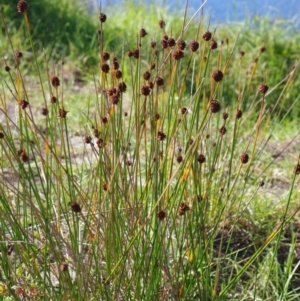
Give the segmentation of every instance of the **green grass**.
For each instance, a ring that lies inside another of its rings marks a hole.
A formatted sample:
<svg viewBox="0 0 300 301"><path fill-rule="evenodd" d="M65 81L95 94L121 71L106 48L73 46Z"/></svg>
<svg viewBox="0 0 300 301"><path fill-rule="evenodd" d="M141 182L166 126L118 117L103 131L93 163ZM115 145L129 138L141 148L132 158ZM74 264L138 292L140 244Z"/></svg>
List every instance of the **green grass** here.
<svg viewBox="0 0 300 301"><path fill-rule="evenodd" d="M278 40L278 27L273 27L264 37L264 29L270 24L264 19L256 21L265 28L258 29L252 24L225 26L215 29L197 16L183 31L190 17L173 18L165 12L127 4L125 17L118 17L118 8L111 8L104 23L100 23L97 15L87 17L66 1L52 6L54 16L65 16L57 21L65 24L70 16L75 27L71 32L54 29L55 38L47 40L42 29L33 25L43 15L35 16L39 2L32 2L27 14L18 14L18 21L10 20L11 6L5 6L3 28L3 48L8 57L4 62L11 70L2 71L2 90L0 96L0 200L0 249L0 294L8 300L299 300L298 244L299 207L297 197L299 193L299 150L298 110L299 58L297 54L297 36L290 32ZM164 34L177 40L181 36L187 43L183 58L177 60L173 57L179 46L162 49L161 41ZM209 28L219 47L211 51L209 41L204 41L201 36ZM93 33L100 29L102 34L97 37L79 32L86 19ZM103 56L104 51L111 53L107 63L110 69L106 74ZM194 53L188 46L193 39L199 41L199 47ZM223 78L217 82L213 77L214 70L222 70ZM264 82L270 87L265 94L258 91ZM139 48L139 57L128 56L128 52ZM167 23L163 30L159 28L158 22L162 18ZM14 59L17 49L25 54L18 60ZM141 27L149 33L144 37L140 36ZM237 109L242 111L241 119L236 116ZM150 48L150 41L156 41L156 47ZM151 77L145 80L147 70ZM59 49L53 56L52 49ZM53 22L45 18L45 24Z"/></svg>

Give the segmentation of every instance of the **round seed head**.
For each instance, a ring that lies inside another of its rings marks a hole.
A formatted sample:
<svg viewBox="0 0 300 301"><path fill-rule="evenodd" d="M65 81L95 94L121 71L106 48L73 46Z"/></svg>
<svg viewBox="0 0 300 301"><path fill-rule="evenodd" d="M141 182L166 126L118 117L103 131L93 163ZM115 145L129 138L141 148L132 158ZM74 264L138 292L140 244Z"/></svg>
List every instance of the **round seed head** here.
<svg viewBox="0 0 300 301"><path fill-rule="evenodd" d="M211 113L216 113L220 111L221 107L221 106L218 100L214 99L215 100L211 100L210 103L210 109Z"/></svg>
<svg viewBox="0 0 300 301"><path fill-rule="evenodd" d="M212 50L217 49L218 46L216 41L213 39L212 39L210 43L210 49Z"/></svg>
<svg viewBox="0 0 300 301"><path fill-rule="evenodd" d="M259 90L264 96L267 92L268 90L269 89L267 85L263 83L263 84L260 85Z"/></svg>
<svg viewBox="0 0 300 301"><path fill-rule="evenodd" d="M63 109L59 109L59 112L58 117L61 118L66 118L66 116L68 112L69 111L67 111L62 108Z"/></svg>
<svg viewBox="0 0 300 301"><path fill-rule="evenodd" d="M197 158L197 161L201 164L205 163L206 159L204 155L203 154L199 154Z"/></svg>
<svg viewBox="0 0 300 301"><path fill-rule="evenodd" d="M161 77L157 77L156 80L157 87L158 86L163 86L164 85L164 81Z"/></svg>
<svg viewBox="0 0 300 301"><path fill-rule="evenodd" d="M155 65L156 67L155 63L151 63L150 66L150 70L151 70L155 69Z"/></svg>
<svg viewBox="0 0 300 301"><path fill-rule="evenodd" d="M107 63L103 63L103 65L102 63L100 67L103 73L108 73L110 69L108 64Z"/></svg>
<svg viewBox="0 0 300 301"><path fill-rule="evenodd" d="M106 14L102 13L99 15L99 19L101 23L104 23L105 22L107 18Z"/></svg>
<svg viewBox="0 0 300 301"><path fill-rule="evenodd" d="M202 38L206 41L209 41L211 39L212 35L212 33L208 31L207 31L203 34Z"/></svg>
<svg viewBox="0 0 300 301"><path fill-rule="evenodd" d="M177 41L177 45L179 49L183 51L186 47L186 45L185 41L181 38Z"/></svg>
<svg viewBox="0 0 300 301"><path fill-rule="evenodd" d="M81 207L79 203L74 201L74 202L71 203L71 210L76 213L80 213L81 211Z"/></svg>
<svg viewBox="0 0 300 301"><path fill-rule="evenodd" d="M228 113L226 112L225 111L222 115L223 120L226 120L228 117Z"/></svg>
<svg viewBox="0 0 300 301"><path fill-rule="evenodd" d="M157 139L160 141L164 141L166 138L166 136L164 132L160 130L161 131L158 131Z"/></svg>
<svg viewBox="0 0 300 301"><path fill-rule="evenodd" d="M199 47L199 43L195 40L193 40L189 43L189 47L192 52L196 52L197 51Z"/></svg>
<svg viewBox="0 0 300 301"><path fill-rule="evenodd" d="M162 20L161 19L158 23L160 28L163 29L165 26L165 22Z"/></svg>
<svg viewBox="0 0 300 301"><path fill-rule="evenodd" d="M249 160L249 155L246 153L242 153L240 157L240 160L242 164L247 164Z"/></svg>
<svg viewBox="0 0 300 301"><path fill-rule="evenodd" d="M142 38L146 36L148 34L144 28L143 27L140 31L140 37Z"/></svg>
<svg viewBox="0 0 300 301"><path fill-rule="evenodd" d="M4 138L4 134L1 130L0 132L0 139L3 139Z"/></svg>
<svg viewBox="0 0 300 301"><path fill-rule="evenodd" d="M246 54L245 53L242 49L240 52L240 56L242 57Z"/></svg>
<svg viewBox="0 0 300 301"><path fill-rule="evenodd" d="M145 72L144 72L143 76L144 80L148 81L150 79L151 75L152 74L148 71L147 71Z"/></svg>
<svg viewBox="0 0 300 301"><path fill-rule="evenodd" d="M123 78L122 77L122 72L120 70L116 70L115 75L117 79Z"/></svg>
<svg viewBox="0 0 300 301"><path fill-rule="evenodd" d="M225 126L223 125L219 130L220 135L222 136L226 134L227 130Z"/></svg>
<svg viewBox="0 0 300 301"><path fill-rule="evenodd" d="M29 102L25 100L21 100L19 104L20 106L23 110L27 108L29 106Z"/></svg>
<svg viewBox="0 0 300 301"><path fill-rule="evenodd" d="M57 100L56 96L52 95L54 96L51 96L50 101L52 103L56 103L57 101Z"/></svg>
<svg viewBox="0 0 300 301"><path fill-rule="evenodd" d="M5 67L5 71L8 72L10 71L10 67L6 65Z"/></svg>
<svg viewBox="0 0 300 301"><path fill-rule="evenodd" d="M260 52L262 53L265 52L266 48L267 47L263 46L260 48Z"/></svg>
<svg viewBox="0 0 300 301"><path fill-rule="evenodd" d="M149 86L147 85L145 85L141 87L141 94L145 96L148 96L150 94L151 90Z"/></svg>
<svg viewBox="0 0 300 301"><path fill-rule="evenodd" d="M180 163L184 160L183 159L182 155L179 155L176 160L177 160L178 163Z"/></svg>
<svg viewBox="0 0 300 301"><path fill-rule="evenodd" d="M62 272L66 272L68 269L68 264L66 263L62 263L60 266L60 271Z"/></svg>
<svg viewBox="0 0 300 301"><path fill-rule="evenodd" d="M168 38L167 42L169 47L174 47L176 44L176 42L174 38L170 37L171 38Z"/></svg>
<svg viewBox="0 0 300 301"><path fill-rule="evenodd" d="M236 112L236 118L239 119L243 116L241 115L243 114L241 109L237 109Z"/></svg>
<svg viewBox="0 0 300 301"><path fill-rule="evenodd" d="M168 46L168 41L169 40L163 39L161 41L162 48L164 49L168 48L169 44Z"/></svg>
<svg viewBox="0 0 300 301"><path fill-rule="evenodd" d="M162 210L158 212L157 215L158 219L161 220L165 219L167 215L165 211L163 210Z"/></svg>
<svg viewBox="0 0 300 301"><path fill-rule="evenodd" d="M86 144L90 144L92 141L92 137L90 136L85 136L85 142Z"/></svg>
<svg viewBox="0 0 300 301"><path fill-rule="evenodd" d="M45 116L49 115L47 114L49 113L47 108L42 108L41 110L41 114Z"/></svg>
<svg viewBox="0 0 300 301"><path fill-rule="evenodd" d="M20 13L25 13L28 9L28 5L26 1L24 0L20 0L17 4L17 11Z"/></svg>
<svg viewBox="0 0 300 301"><path fill-rule="evenodd" d="M60 81L57 76L53 76L52 78L51 76L51 83L53 87L57 87L60 86Z"/></svg>
<svg viewBox="0 0 300 301"><path fill-rule="evenodd" d="M126 92L127 86L125 82L121 82L118 84L118 88L121 93L122 93Z"/></svg>
<svg viewBox="0 0 300 301"><path fill-rule="evenodd" d="M175 60L179 60L183 58L184 57L184 53L183 51L179 49L175 49L172 54L172 56Z"/></svg>
<svg viewBox="0 0 300 301"><path fill-rule="evenodd" d="M102 55L102 60L105 61L109 60L110 56L111 55L107 52L103 52Z"/></svg>
<svg viewBox="0 0 300 301"><path fill-rule="evenodd" d="M216 70L212 73L212 77L216 82L220 82L223 78L223 72L220 70Z"/></svg>
<svg viewBox="0 0 300 301"><path fill-rule="evenodd" d="M299 163L295 166L294 170L295 174L299 175L300 173L300 163Z"/></svg>
<svg viewBox="0 0 300 301"><path fill-rule="evenodd" d="M138 48L136 49L132 52L132 56L137 59L140 57L140 53Z"/></svg>
<svg viewBox="0 0 300 301"><path fill-rule="evenodd" d="M151 41L150 46L151 48L155 48L156 46L156 42L155 41Z"/></svg>

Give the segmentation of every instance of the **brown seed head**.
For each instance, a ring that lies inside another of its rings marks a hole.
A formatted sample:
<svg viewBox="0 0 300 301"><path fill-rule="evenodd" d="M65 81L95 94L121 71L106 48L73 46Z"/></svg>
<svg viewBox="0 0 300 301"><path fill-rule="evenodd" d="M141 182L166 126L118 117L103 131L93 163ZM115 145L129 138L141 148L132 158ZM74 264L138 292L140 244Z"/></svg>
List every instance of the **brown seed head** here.
<svg viewBox="0 0 300 301"><path fill-rule="evenodd" d="M110 69L108 64L107 63L103 63L103 65L102 63L100 67L103 73L108 73Z"/></svg>
<svg viewBox="0 0 300 301"><path fill-rule="evenodd" d="M264 96L267 92L268 90L269 89L267 85L263 83L263 84L260 85L259 90Z"/></svg>
<svg viewBox="0 0 300 301"><path fill-rule="evenodd" d="M72 202L70 206L71 206L72 211L76 213L80 213L81 211L81 207L79 203L75 201L73 202Z"/></svg>
<svg viewBox="0 0 300 301"><path fill-rule="evenodd" d="M243 164L247 164L249 160L249 155L248 154L244 152L244 153L241 154L240 158L240 162Z"/></svg>
<svg viewBox="0 0 300 301"><path fill-rule="evenodd" d="M190 210L190 207L184 202L182 202L179 207L179 215L181 216L185 214L186 212Z"/></svg>
<svg viewBox="0 0 300 301"><path fill-rule="evenodd" d="M222 114L222 118L223 120L227 120L228 116L228 114L229 113L225 112Z"/></svg>
<svg viewBox="0 0 300 301"><path fill-rule="evenodd" d="M86 144L90 144L92 141L92 137L90 136L85 136L85 142Z"/></svg>
<svg viewBox="0 0 300 301"><path fill-rule="evenodd" d="M17 5L17 11L20 13L25 13L28 9L28 5L26 1L24 0L20 0Z"/></svg>
<svg viewBox="0 0 300 301"><path fill-rule="evenodd" d="M112 66L114 70L118 70L119 68L119 63L117 61L113 61L112 64Z"/></svg>
<svg viewBox="0 0 300 301"><path fill-rule="evenodd" d="M97 143L97 145L99 149L103 148L104 144L104 142L102 138L99 138L96 143Z"/></svg>
<svg viewBox="0 0 300 301"><path fill-rule="evenodd" d="M155 48L156 46L156 42L155 41L151 41L150 46L151 48Z"/></svg>
<svg viewBox="0 0 300 301"><path fill-rule="evenodd" d="M211 39L212 35L212 33L208 31L207 31L203 34L202 38L206 41L209 41Z"/></svg>
<svg viewBox="0 0 300 301"><path fill-rule="evenodd" d="M111 55L107 52L103 52L102 55L102 60L105 61L109 60L110 56Z"/></svg>
<svg viewBox="0 0 300 301"><path fill-rule="evenodd" d="M169 47L174 47L176 44L176 42L174 38L170 37L169 37L167 41Z"/></svg>
<svg viewBox="0 0 300 301"><path fill-rule="evenodd" d="M216 41L213 39L212 39L210 43L210 49L212 50L217 49L218 46Z"/></svg>
<svg viewBox="0 0 300 301"><path fill-rule="evenodd" d="M101 120L103 124L107 124L108 123L108 119L107 116L103 115L102 117L101 115Z"/></svg>
<svg viewBox="0 0 300 301"><path fill-rule="evenodd" d="M265 52L266 48L267 47L263 46L260 48L260 52L262 53Z"/></svg>
<svg viewBox="0 0 300 301"><path fill-rule="evenodd" d="M163 210L162 210L158 212L157 215L158 219L161 220L165 219L167 215L165 211Z"/></svg>
<svg viewBox="0 0 300 301"><path fill-rule="evenodd" d="M245 53L242 49L240 52L240 56L242 57L246 54Z"/></svg>
<svg viewBox="0 0 300 301"><path fill-rule="evenodd" d="M20 106L23 110L27 108L29 106L29 102L25 100L21 100L19 104Z"/></svg>
<svg viewBox="0 0 300 301"><path fill-rule="evenodd" d="M140 37L142 38L146 36L148 34L144 28L143 27L140 31Z"/></svg>
<svg viewBox="0 0 300 301"><path fill-rule="evenodd" d="M26 163L27 161L28 163L29 158L25 150L20 150L19 155L19 156L22 162Z"/></svg>
<svg viewBox="0 0 300 301"><path fill-rule="evenodd" d="M163 86L164 85L164 81L161 77L157 77L156 80L157 87L158 86Z"/></svg>
<svg viewBox="0 0 300 301"><path fill-rule="evenodd" d="M294 170L295 174L299 175L300 173L300 163L299 163L295 166Z"/></svg>
<svg viewBox="0 0 300 301"><path fill-rule="evenodd" d="M132 56L137 59L139 59L140 55L140 52L138 48L136 49L132 52Z"/></svg>
<svg viewBox="0 0 300 301"><path fill-rule="evenodd" d="M177 160L178 163L180 163L184 160L183 159L182 155L179 155L176 160Z"/></svg>
<svg viewBox="0 0 300 301"><path fill-rule="evenodd" d="M151 90L149 86L147 85L145 85L141 87L141 94L145 96L148 96L150 94Z"/></svg>
<svg viewBox="0 0 300 301"><path fill-rule="evenodd" d="M181 110L182 115L184 115L188 113L188 108L186 107L182 107Z"/></svg>
<svg viewBox="0 0 300 301"><path fill-rule="evenodd" d="M118 88L121 93L122 93L126 92L127 86L125 82L121 82L118 84Z"/></svg>
<svg viewBox="0 0 300 301"><path fill-rule="evenodd" d="M172 54L172 56L175 60L179 60L183 58L184 57L184 53L183 51L179 49L175 49Z"/></svg>
<svg viewBox="0 0 300 301"><path fill-rule="evenodd" d="M183 51L186 47L186 45L185 41L181 38L177 41L177 45L179 49Z"/></svg>
<svg viewBox="0 0 300 301"><path fill-rule="evenodd" d="M18 59L22 58L23 57L23 53L20 51L16 51L15 53L15 57Z"/></svg>
<svg viewBox="0 0 300 301"><path fill-rule="evenodd" d="M106 21L107 17L104 13L102 13L99 15L99 19L101 23L104 23Z"/></svg>
<svg viewBox="0 0 300 301"><path fill-rule="evenodd" d="M160 141L164 141L166 138L166 136L164 132L160 130L161 131L158 131L157 139Z"/></svg>
<svg viewBox="0 0 300 301"><path fill-rule="evenodd" d="M215 70L212 74L212 76L211 76L216 82L220 82L223 78L223 72L220 70Z"/></svg>
<svg viewBox="0 0 300 301"><path fill-rule="evenodd" d="M219 132L221 136L225 135L227 131L226 127L223 125L220 129L219 127Z"/></svg>
<svg viewBox="0 0 300 301"><path fill-rule="evenodd" d="M205 163L206 159L204 155L203 154L199 154L197 158L197 161L201 164Z"/></svg>
<svg viewBox="0 0 300 301"><path fill-rule="evenodd" d="M0 139L3 139L4 138L4 134L1 130L0 132Z"/></svg>
<svg viewBox="0 0 300 301"><path fill-rule="evenodd" d="M42 108L41 110L41 114L45 116L47 116L49 112L47 108Z"/></svg>
<svg viewBox="0 0 300 301"><path fill-rule="evenodd" d="M241 109L237 109L236 112L236 118L239 119L243 116L241 115L243 114Z"/></svg>
<svg viewBox="0 0 300 301"><path fill-rule="evenodd" d="M60 271L62 272L66 272L68 269L68 264L66 263L62 263L60 266Z"/></svg>
<svg viewBox="0 0 300 301"><path fill-rule="evenodd" d="M132 57L133 53L130 49L127 53L128 57Z"/></svg>
<svg viewBox="0 0 300 301"><path fill-rule="evenodd" d="M150 66L150 70L151 70L155 69L155 65L156 67L155 63L151 63Z"/></svg>
<svg viewBox="0 0 300 301"><path fill-rule="evenodd" d="M120 70L116 70L115 73L116 78L118 79L122 78L122 72Z"/></svg>
<svg viewBox="0 0 300 301"><path fill-rule="evenodd" d="M189 43L189 47L192 52L196 52L197 51L199 47L199 43L195 40L193 40Z"/></svg>
<svg viewBox="0 0 300 301"><path fill-rule="evenodd" d="M164 49L168 48L169 44L168 46L168 40L164 39L162 41L161 39L161 44L163 49Z"/></svg>
<svg viewBox="0 0 300 301"><path fill-rule="evenodd" d="M63 109L59 109L59 112L58 117L61 118L66 118L66 116L68 112L69 111L66 111L62 108Z"/></svg>
<svg viewBox="0 0 300 301"><path fill-rule="evenodd" d="M165 26L165 22L162 20L161 19L158 23L160 28L163 29Z"/></svg>
<svg viewBox="0 0 300 301"><path fill-rule="evenodd" d="M51 79L51 83L53 87L57 87L60 86L60 81L57 76L52 76Z"/></svg>
<svg viewBox="0 0 300 301"><path fill-rule="evenodd" d="M56 96L52 95L54 96L51 96L50 101L52 103L56 103L57 101L57 100Z"/></svg>
<svg viewBox="0 0 300 301"><path fill-rule="evenodd" d="M10 71L10 67L6 65L5 67L5 71L8 72Z"/></svg>
<svg viewBox="0 0 300 301"><path fill-rule="evenodd" d="M148 81L150 79L151 75L152 74L148 71L147 71L145 72L144 72L143 76L144 80Z"/></svg>
<svg viewBox="0 0 300 301"><path fill-rule="evenodd" d="M216 113L220 111L221 107L221 106L218 100L214 99L215 100L211 100L210 103L210 109L211 113Z"/></svg>

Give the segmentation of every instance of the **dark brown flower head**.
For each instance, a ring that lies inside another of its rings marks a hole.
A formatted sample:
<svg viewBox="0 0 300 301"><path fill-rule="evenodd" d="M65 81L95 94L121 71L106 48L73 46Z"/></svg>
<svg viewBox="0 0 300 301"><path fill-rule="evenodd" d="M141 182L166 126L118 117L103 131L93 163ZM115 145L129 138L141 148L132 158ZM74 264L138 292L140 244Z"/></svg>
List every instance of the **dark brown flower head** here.
<svg viewBox="0 0 300 301"><path fill-rule="evenodd" d="M164 39L162 41L161 39L161 44L163 49L169 48L168 47L168 40Z"/></svg>
<svg viewBox="0 0 300 301"><path fill-rule="evenodd" d="M299 163L295 166L294 170L295 174L299 175L300 173L300 163Z"/></svg>
<svg viewBox="0 0 300 301"><path fill-rule="evenodd" d="M183 58L184 57L184 53L183 51L179 49L175 49L172 54L172 56L175 60L179 60Z"/></svg>
<svg viewBox="0 0 300 301"><path fill-rule="evenodd" d="M53 87L57 87L60 86L60 81L57 76L52 76L51 79L51 83Z"/></svg>
<svg viewBox="0 0 300 301"><path fill-rule="evenodd" d="M103 148L104 144L104 142L102 138L99 138L96 143L97 143L97 145L99 149Z"/></svg>
<svg viewBox="0 0 300 301"><path fill-rule="evenodd" d="M81 207L79 203L75 201L70 204L72 211L76 213L80 213L81 211Z"/></svg>
<svg viewBox="0 0 300 301"><path fill-rule="evenodd" d="M179 155L176 160L177 160L178 163L180 163L184 160L183 159L182 155Z"/></svg>
<svg viewBox="0 0 300 301"><path fill-rule="evenodd" d="M90 136L85 136L85 142L86 144L90 144L92 141L92 137Z"/></svg>
<svg viewBox="0 0 300 301"><path fill-rule="evenodd" d="M219 132L221 136L225 135L227 131L226 127L223 125L220 129L219 127Z"/></svg>
<svg viewBox="0 0 300 301"><path fill-rule="evenodd" d="M20 104L19 102L20 107L24 110L25 109L29 106L29 102L25 100L20 100Z"/></svg>
<svg viewBox="0 0 300 301"><path fill-rule="evenodd" d="M210 43L210 49L212 50L217 49L218 46L216 41L213 39L212 39Z"/></svg>
<svg viewBox="0 0 300 301"><path fill-rule="evenodd" d="M106 21L107 17L104 13L100 13L99 18L100 22L103 23Z"/></svg>
<svg viewBox="0 0 300 301"><path fill-rule="evenodd" d="M225 111L222 115L223 120L227 120L228 116L228 113L226 112Z"/></svg>
<svg viewBox="0 0 300 301"><path fill-rule="evenodd" d="M15 57L18 59L22 58L23 57L23 53L20 51L16 51L15 53Z"/></svg>
<svg viewBox="0 0 300 301"><path fill-rule="evenodd" d="M215 100L211 100L210 103L210 109L211 113L216 113L220 111L221 107L221 106L218 100L214 99Z"/></svg>
<svg viewBox="0 0 300 301"><path fill-rule="evenodd" d="M141 87L141 94L145 96L148 96L150 94L151 90L149 86L147 85L145 85Z"/></svg>
<svg viewBox="0 0 300 301"><path fill-rule="evenodd" d="M263 83L263 84L260 85L259 90L264 96L267 92L268 90L269 89L267 85Z"/></svg>
<svg viewBox="0 0 300 301"><path fill-rule="evenodd" d="M216 82L220 82L223 78L223 72L220 70L215 70L212 74L212 76L211 76Z"/></svg>
<svg viewBox="0 0 300 301"><path fill-rule="evenodd" d="M148 84L150 89L153 89L154 87L154 85L152 81L151 82L150 80Z"/></svg>
<svg viewBox="0 0 300 301"><path fill-rule="evenodd" d="M148 34L144 28L143 27L140 31L140 37L142 38L146 36Z"/></svg>
<svg viewBox="0 0 300 301"><path fill-rule="evenodd" d="M203 34L202 38L206 41L209 41L211 39L212 35L212 33L208 31L207 31Z"/></svg>
<svg viewBox="0 0 300 301"><path fill-rule="evenodd" d="M241 163L243 164L247 164L249 160L249 155L248 154L244 152L244 153L241 154L240 159Z"/></svg>
<svg viewBox="0 0 300 301"><path fill-rule="evenodd" d="M158 86L163 86L164 85L164 81L161 77L157 77L156 80L157 87Z"/></svg>
<svg viewBox="0 0 300 301"><path fill-rule="evenodd" d="M17 11L20 13L25 13L28 9L28 5L26 1L24 0L20 0L17 5Z"/></svg>
<svg viewBox="0 0 300 301"><path fill-rule="evenodd" d="M265 183L263 182L265 181L261 181L259 184L259 187L263 187Z"/></svg>
<svg viewBox="0 0 300 301"><path fill-rule="evenodd" d="M166 138L166 136L164 132L160 130L161 131L158 131L157 139L160 141L164 141Z"/></svg>
<svg viewBox="0 0 300 301"><path fill-rule="evenodd" d="M119 63L117 61L113 61L112 64L112 66L114 70L118 70L119 68Z"/></svg>
<svg viewBox="0 0 300 301"><path fill-rule="evenodd" d="M125 82L121 82L118 84L118 88L121 93L122 93L126 92L127 86Z"/></svg>
<svg viewBox="0 0 300 301"><path fill-rule="evenodd" d="M185 41L181 38L177 41L177 45L179 49L183 51L186 47L186 45Z"/></svg>
<svg viewBox="0 0 300 301"><path fill-rule="evenodd" d="M52 95L54 96L51 96L50 101L52 103L56 103L57 101L57 100L56 96Z"/></svg>
<svg viewBox="0 0 300 301"><path fill-rule="evenodd" d="M174 38L170 37L169 37L167 41L169 47L174 47L176 44L176 42Z"/></svg>
<svg viewBox="0 0 300 301"><path fill-rule="evenodd" d="M47 116L49 112L47 108L42 108L41 110L41 114L45 116Z"/></svg>
<svg viewBox="0 0 300 301"><path fill-rule="evenodd" d="M158 50L156 48L153 52L154 56L157 56L158 52Z"/></svg>
<svg viewBox="0 0 300 301"><path fill-rule="evenodd" d="M163 210L162 210L158 212L157 215L158 219L161 220L165 219L167 215L165 211Z"/></svg>
<svg viewBox="0 0 300 301"><path fill-rule="evenodd" d="M116 78L118 79L122 78L122 74L123 75L121 71L120 70L116 70L115 73Z"/></svg>
<svg viewBox="0 0 300 301"><path fill-rule="evenodd" d="M160 28L163 29L165 26L165 22L162 20L161 19L158 23Z"/></svg>
<svg viewBox="0 0 300 301"><path fill-rule="evenodd" d="M203 154L199 154L197 158L197 161L201 164L205 163L206 159L204 155Z"/></svg>
<svg viewBox="0 0 300 301"><path fill-rule="evenodd" d="M68 264L66 263L62 263L60 266L60 270L61 272L65 272L68 271Z"/></svg>
<svg viewBox="0 0 300 301"><path fill-rule="evenodd" d="M110 56L111 55L107 52L103 52L102 55L102 60L105 61L109 60Z"/></svg>
<svg viewBox="0 0 300 301"><path fill-rule="evenodd" d="M189 47L192 52L196 52L197 51L199 47L199 43L195 40L193 40L189 43Z"/></svg>
<svg viewBox="0 0 300 301"><path fill-rule="evenodd" d="M184 115L188 113L188 108L186 107L182 107L181 110L182 115Z"/></svg>
<svg viewBox="0 0 300 301"><path fill-rule="evenodd" d="M242 49L240 52L240 56L242 57L246 54L245 53Z"/></svg>
<svg viewBox="0 0 300 301"><path fill-rule="evenodd" d="M110 69L108 64L107 63L103 63L103 65L102 63L100 67L102 71L102 72L107 73L108 73Z"/></svg>
<svg viewBox="0 0 300 301"><path fill-rule="evenodd" d="M140 52L138 48L136 49L132 52L132 56L137 59L139 59L140 55Z"/></svg>
<svg viewBox="0 0 300 301"><path fill-rule="evenodd" d="M0 132L0 139L3 139L4 138L4 134L1 130Z"/></svg>
<svg viewBox="0 0 300 301"><path fill-rule="evenodd" d="M108 184L107 183L103 183L103 190L106 191L108 190Z"/></svg>
<svg viewBox="0 0 300 301"><path fill-rule="evenodd" d="M93 128L93 133L96 138L99 138L100 133L99 132L98 128Z"/></svg>
<svg viewBox="0 0 300 301"><path fill-rule="evenodd" d="M107 116L103 115L102 117L101 115L101 120L103 124L107 124L108 123L108 119Z"/></svg>
<svg viewBox="0 0 300 301"><path fill-rule="evenodd" d="M190 210L190 207L184 202L182 202L179 207L179 215L181 216L185 214L186 212Z"/></svg>
<svg viewBox="0 0 300 301"><path fill-rule="evenodd" d="M155 63L151 63L150 66L150 70L156 69L154 68L156 67Z"/></svg>
<svg viewBox="0 0 300 301"><path fill-rule="evenodd" d="M10 67L6 65L5 67L5 71L8 72L10 71Z"/></svg>
<svg viewBox="0 0 300 301"><path fill-rule="evenodd" d="M28 163L29 158L25 150L20 150L19 155L19 156L22 162L26 163L27 161Z"/></svg>
<svg viewBox="0 0 300 301"><path fill-rule="evenodd" d="M151 48L155 48L156 46L156 42L155 41L151 41L150 46Z"/></svg>
<svg viewBox="0 0 300 301"><path fill-rule="evenodd" d="M144 72L143 76L144 80L148 81L150 79L151 75L152 74L148 71L147 71L145 72Z"/></svg>
<svg viewBox="0 0 300 301"><path fill-rule="evenodd" d="M130 49L127 53L128 57L132 57L133 53Z"/></svg>
<svg viewBox="0 0 300 301"><path fill-rule="evenodd" d="M243 116L241 115L243 114L241 109L237 109L236 112L236 118L239 119Z"/></svg>
<svg viewBox="0 0 300 301"><path fill-rule="evenodd" d="M155 115L155 119L156 121L160 119L161 117L159 113L156 113Z"/></svg>
<svg viewBox="0 0 300 301"><path fill-rule="evenodd" d="M69 111L65 111L62 107L62 109L59 109L59 112L58 117L61 118L65 118L68 112Z"/></svg>
<svg viewBox="0 0 300 301"><path fill-rule="evenodd" d="M267 47L263 46L260 48L260 52L262 53L265 52L266 48Z"/></svg>

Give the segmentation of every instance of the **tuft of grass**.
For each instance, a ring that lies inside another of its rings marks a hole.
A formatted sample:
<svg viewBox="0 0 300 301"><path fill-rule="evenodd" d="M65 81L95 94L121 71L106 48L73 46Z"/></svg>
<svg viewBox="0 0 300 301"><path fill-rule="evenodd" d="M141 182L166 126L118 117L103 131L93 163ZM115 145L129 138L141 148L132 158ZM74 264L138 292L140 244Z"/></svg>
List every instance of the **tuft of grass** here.
<svg viewBox="0 0 300 301"><path fill-rule="evenodd" d="M299 207L296 196L299 191L300 155L296 146L299 141L297 129L281 130L293 125L290 119L297 116L297 88L299 69L299 57L290 57L278 68L277 51L272 53L277 41L270 34L267 41L252 28L242 29L212 28L200 15L197 22L183 12L180 26L161 14L149 14L144 6L134 10L123 19L100 11L97 40L98 48L93 57L98 57L97 72L91 67L89 75L83 77L71 70L69 61L76 58L74 65L89 53L81 48L82 31L73 42L65 32L58 35L67 49L76 49L65 64L65 54L57 59L46 51L40 52L40 31L31 25L35 9L33 0L28 9L18 16L22 21L7 25L5 11L1 16L10 56L4 59L0 100L0 200L0 246L1 250L0 292L5 300L261 300L285 300L298 298L297 226L299 222ZM32 66L28 68L25 51L30 52ZM294 45L280 53L295 53ZM87 16L79 15L77 21L84 20Z"/></svg>

